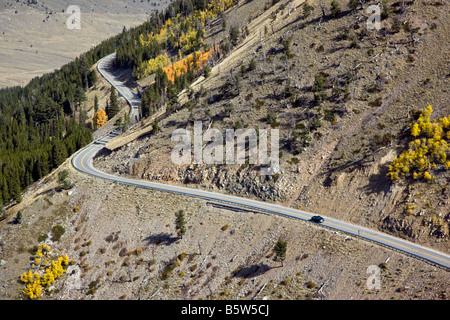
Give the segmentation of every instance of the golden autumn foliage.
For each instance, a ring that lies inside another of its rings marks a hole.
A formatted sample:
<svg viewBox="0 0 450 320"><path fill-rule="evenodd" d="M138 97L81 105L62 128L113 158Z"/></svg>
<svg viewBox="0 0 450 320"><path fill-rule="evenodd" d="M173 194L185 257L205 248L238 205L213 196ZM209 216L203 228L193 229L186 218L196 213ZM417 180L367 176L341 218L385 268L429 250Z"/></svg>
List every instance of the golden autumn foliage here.
<svg viewBox="0 0 450 320"><path fill-rule="evenodd" d="M29 283L25 288L23 291L23 294L27 296L31 299L34 300L38 298L42 295L42 287L36 280L35 282Z"/></svg>
<svg viewBox="0 0 450 320"><path fill-rule="evenodd" d="M192 54L185 58L163 68L163 70L167 75L169 81L174 82L176 77L187 72L189 67L195 73L197 72L194 70L202 70L202 66L206 65L206 64L212 56L213 52L212 48L206 52L198 51ZM197 56L194 62L194 54Z"/></svg>
<svg viewBox="0 0 450 320"><path fill-rule="evenodd" d="M97 125L96 127L97 129L101 127L107 123L108 119L108 117L105 110L103 109L101 109L94 113L92 120L94 126L94 121L97 121Z"/></svg>
<svg viewBox="0 0 450 320"><path fill-rule="evenodd" d="M202 31L207 21L211 21L219 15L223 11L238 3L236 0L212 0L204 10L196 10L188 16L182 17L179 13L177 16L167 19L163 25L159 28L157 32L150 32L148 35L140 34L138 41L142 47L150 46L156 43L162 44L171 41L175 41L174 47L179 50L179 58L181 59L183 54L196 50L203 42ZM169 80L174 81L174 74L179 71L182 72L184 62L178 62L177 66L171 69L168 65L172 62L166 54L162 54L157 57L147 61L143 61L141 65L137 67L136 76L139 80L153 73L159 68L166 68L165 72L169 75ZM188 26L186 29L182 28L182 24ZM196 53L207 54L210 52L202 53L199 51Z"/></svg>
<svg viewBox="0 0 450 320"><path fill-rule="evenodd" d="M187 17L185 20L188 26L189 26L187 32L182 31L179 34L180 24L180 15L172 19L168 19L165 24L161 27L157 33L152 32L147 35L139 34L139 42L142 47L154 45L152 44L157 43L161 44L166 42L170 39L176 39L175 34L179 35L178 39L176 43L176 47L183 50L183 52L191 50L195 44L197 44L198 37L197 30L192 27L193 23L192 22L191 16Z"/></svg>
<svg viewBox="0 0 450 320"><path fill-rule="evenodd" d="M161 54L155 58L147 61L143 62L142 66L137 69L137 75L138 79L144 78L153 73L160 68L163 68L170 64L171 62L170 58L165 54Z"/></svg>
<svg viewBox="0 0 450 320"><path fill-rule="evenodd" d="M197 43L197 31L191 27L189 27L188 33L184 33L182 30L179 41L179 47L182 52L186 52L191 50Z"/></svg>
<svg viewBox="0 0 450 320"><path fill-rule="evenodd" d="M47 255L51 254L50 247L48 245L42 244L41 245L38 249L35 254L37 257L41 258Z"/></svg>
<svg viewBox="0 0 450 320"><path fill-rule="evenodd" d="M65 271L69 263L69 258L67 255L63 255L56 258L52 257L49 245L42 244L35 253L36 257L34 261L36 265L32 264L37 270L33 272L30 268L29 272L25 272L21 275L20 280L27 285L22 292L25 296L33 300L41 297L44 287L48 289Z"/></svg>
<svg viewBox="0 0 450 320"><path fill-rule="evenodd" d="M449 150L450 132L450 124L449 117L445 117L431 121L430 116L434 112L430 105L421 112L417 122L411 125L411 136L416 139L409 142L409 149L402 152L392 163L389 167L389 171L387 175L394 181L412 172L413 179L418 179L423 178L429 181L432 180L431 170L436 169L439 165L443 165L445 169L450 169L450 165L447 160Z"/></svg>

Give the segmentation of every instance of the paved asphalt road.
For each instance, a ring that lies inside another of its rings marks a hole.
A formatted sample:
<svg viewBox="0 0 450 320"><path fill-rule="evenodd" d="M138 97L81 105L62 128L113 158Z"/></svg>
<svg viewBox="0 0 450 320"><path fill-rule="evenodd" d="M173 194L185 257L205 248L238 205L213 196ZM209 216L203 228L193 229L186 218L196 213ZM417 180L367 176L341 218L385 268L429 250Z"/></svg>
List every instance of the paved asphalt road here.
<svg viewBox="0 0 450 320"><path fill-rule="evenodd" d="M138 95L137 95L120 81L118 80L112 75L108 72L111 63L114 59L117 53L114 53L107 56L100 60L97 66L98 70L107 81L114 85L118 93L126 99L131 106L130 118L132 123L136 122L136 117L138 114L140 99Z"/></svg>
<svg viewBox="0 0 450 320"><path fill-rule="evenodd" d="M302 220L309 221L314 214L290 208L259 201L252 200L244 198L188 188L168 185L141 180L130 179L105 173L93 167L92 162L93 157L103 148L105 144L119 134L115 131L110 133L102 138L95 141L76 153L72 158L72 165L78 170L84 173L100 178L125 184L185 195L199 197L211 201L244 208L263 213L272 213ZM440 252L379 232L334 219L324 217L325 221L320 225L366 239L388 247L396 249L416 257L441 266L450 269L450 256ZM98 70L117 90L129 103L132 107L131 114L131 120L137 115L140 98L129 89L121 82L108 72L108 65L116 55L112 54L102 59L98 65Z"/></svg>

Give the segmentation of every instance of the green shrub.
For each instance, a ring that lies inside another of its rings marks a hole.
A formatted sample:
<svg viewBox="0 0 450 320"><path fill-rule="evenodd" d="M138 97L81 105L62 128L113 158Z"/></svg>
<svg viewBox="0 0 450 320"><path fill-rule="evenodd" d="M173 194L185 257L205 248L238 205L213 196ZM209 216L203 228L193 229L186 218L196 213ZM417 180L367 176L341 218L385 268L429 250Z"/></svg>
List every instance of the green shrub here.
<svg viewBox="0 0 450 320"><path fill-rule="evenodd" d="M123 248L119 251L119 256L122 257L128 255L127 247L126 249L125 247Z"/></svg>
<svg viewBox="0 0 450 320"><path fill-rule="evenodd" d="M177 257L174 262L167 264L163 271L161 277L162 280L166 280L171 274L174 269L179 265L180 261Z"/></svg>
<svg viewBox="0 0 450 320"><path fill-rule="evenodd" d="M272 128L275 128L279 126L280 124L281 123L277 120L277 116L274 111L269 111L266 116L266 121L269 123Z"/></svg>
<svg viewBox="0 0 450 320"><path fill-rule="evenodd" d="M252 58L249 63L247 70L248 71L252 71L256 69L257 67L257 63L255 59L253 58Z"/></svg>
<svg viewBox="0 0 450 320"><path fill-rule="evenodd" d="M349 48L355 49L359 49L361 48L359 44L358 44L356 39L354 39L350 44Z"/></svg>
<svg viewBox="0 0 450 320"><path fill-rule="evenodd" d="M205 67L204 65L203 71L204 77L207 78L210 76L211 72L211 68L207 65Z"/></svg>
<svg viewBox="0 0 450 320"><path fill-rule="evenodd" d="M387 270L388 268L387 263L384 263L384 262L380 264L379 267L381 270Z"/></svg>
<svg viewBox="0 0 450 320"><path fill-rule="evenodd" d="M316 51L317 53L324 52L324 47L325 46L321 45L317 48L316 47Z"/></svg>
<svg viewBox="0 0 450 320"><path fill-rule="evenodd" d="M314 9L312 6L307 3L307 1L306 1L303 6L303 18L305 19L309 17L311 13Z"/></svg>
<svg viewBox="0 0 450 320"><path fill-rule="evenodd" d="M328 75L323 72L320 72L315 75L314 85L313 83L312 90L314 92L320 92L324 90L325 88L327 76Z"/></svg>
<svg viewBox="0 0 450 320"><path fill-rule="evenodd" d="M336 0L332 0L331 5L331 17L334 18L340 17L339 16L341 12L341 9L339 4Z"/></svg>
<svg viewBox="0 0 450 320"><path fill-rule="evenodd" d="M382 105L382 99L383 98L379 97L374 100L370 102L369 101L369 106L374 107L378 107Z"/></svg>
<svg viewBox="0 0 450 320"><path fill-rule="evenodd" d="M184 252L182 253L179 255L178 254L178 259L181 261L185 260L184 259L187 255L188 254Z"/></svg>
<svg viewBox="0 0 450 320"><path fill-rule="evenodd" d="M62 183L68 177L69 173L67 169L65 169L61 171L58 174L58 182Z"/></svg>
<svg viewBox="0 0 450 320"><path fill-rule="evenodd" d="M66 168L58 173L58 184L57 191L70 189L74 186L73 185L68 178L69 172Z"/></svg>
<svg viewBox="0 0 450 320"><path fill-rule="evenodd" d="M43 234L39 236L37 240L39 241L37 242L44 242L48 237L48 235L47 234Z"/></svg>
<svg viewBox="0 0 450 320"><path fill-rule="evenodd" d="M51 230L52 235L52 239L50 240L57 242L55 241L59 241L61 237L65 232L65 228L60 225L55 225Z"/></svg>
<svg viewBox="0 0 450 320"><path fill-rule="evenodd" d="M193 272L197 269L197 264L194 264L196 265L192 265L190 268L190 271Z"/></svg>
<svg viewBox="0 0 450 320"><path fill-rule="evenodd" d="M190 254L188 259L188 263L191 263L195 258L195 256L196 258L198 254L196 253L192 253L194 254Z"/></svg>
<svg viewBox="0 0 450 320"><path fill-rule="evenodd" d="M252 107L258 110L260 110L263 105L264 105L264 101L258 98L257 98L254 103Z"/></svg>
<svg viewBox="0 0 450 320"><path fill-rule="evenodd" d="M357 11L356 10L360 5L360 4L359 0L349 0L348 5L349 9L353 11Z"/></svg>

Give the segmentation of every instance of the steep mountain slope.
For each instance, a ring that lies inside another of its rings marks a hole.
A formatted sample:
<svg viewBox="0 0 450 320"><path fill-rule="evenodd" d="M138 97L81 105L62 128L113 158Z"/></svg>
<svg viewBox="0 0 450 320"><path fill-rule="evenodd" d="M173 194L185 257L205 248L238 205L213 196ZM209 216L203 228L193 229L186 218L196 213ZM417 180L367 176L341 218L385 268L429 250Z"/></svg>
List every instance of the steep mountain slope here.
<svg viewBox="0 0 450 320"><path fill-rule="evenodd" d="M359 240L307 222L295 221L277 216L217 208L202 200L126 186L87 176L76 171L67 163L58 170L68 169L73 188L67 191L57 191L58 181L56 172L24 197L24 201L12 210L8 219L1 222L0 255L0 299L25 298L20 294L26 285L17 280L25 271L38 269L36 250L43 242L49 245L54 257L66 254L70 260L68 269L50 288L50 292L43 292L42 299L277 299L447 299L449 292L448 272L416 259L369 242ZM370 288L367 284L370 274L367 269L370 265L381 266L380 289ZM178 238L175 229L175 214L181 209L185 212L186 232L182 239ZM280 239L287 242L286 260L282 263L273 261L275 244ZM14 221L18 210L23 213L19 225Z"/></svg>
<svg viewBox="0 0 450 320"><path fill-rule="evenodd" d="M213 67L209 78L202 77L180 96L179 103L184 108L159 121L160 132L145 138L113 150L112 154L99 158L97 164L106 170L141 178L185 184L273 201L385 231L448 252L449 227L448 196L449 170L436 170L433 182L405 177L394 183L386 175L392 161L404 150L411 139L409 126L427 105L433 105L433 120L448 115L448 48L439 44L448 43L448 13L440 4L428 3L413 4L389 3L380 31L370 31L364 26L369 15L362 10L346 10L343 2L341 13L333 19L329 11L323 19L318 2L309 2L315 9L310 16L304 17L302 1L281 2L274 6L253 1L245 2L227 12L227 32L222 31L221 19L212 22L207 41L213 44L224 38L232 27L246 28L248 33L221 62ZM192 130L194 120L204 120L204 128L210 126L223 131L228 128L276 128L280 130L281 144L281 174L275 179L258 175L258 166L211 166L201 165L179 166L171 163L171 150L177 144L171 141L171 132L180 127ZM248 68L253 58L256 67L253 71Z"/></svg>
<svg viewBox="0 0 450 320"><path fill-rule="evenodd" d="M220 18L212 21L206 37L210 44L218 43L235 26L248 31L212 70L208 78L201 77L170 106L175 111L161 118L157 135L150 130L153 119L146 119L129 133L140 138L130 142L125 137L94 161L97 167L117 174L232 193L286 204L335 217L397 234L397 227L406 238L448 251L448 234L437 238L432 225L420 225L425 216L445 214L448 172L434 172L435 183L403 181L393 185L386 177L387 165L403 150L408 139L408 112L421 110L420 102L431 103L439 117L447 112L445 58L448 52L438 47L423 46L423 42L447 37L448 17L435 5L415 4L406 12L421 14L425 22L437 25L421 35L412 62L404 39L409 34L404 30L385 36L394 47L375 35L366 35L363 27L345 29L357 21L363 23L361 10L353 14L345 11L336 19L320 19L320 8L316 2L309 2L315 9L310 17L303 18L303 1L279 2L275 5L256 1L243 1L225 13L226 32ZM307 223L269 215L218 208L202 200L125 186L89 177L76 171L66 162L58 171L67 169L74 188L58 192L57 171L31 188L20 204L8 209L9 217L1 222L1 294L3 299L20 298L25 285L18 280L22 273L39 267L34 246L49 244L56 256L66 253L71 261L68 270L42 298L47 299L403 299L447 299L449 292L448 272L394 251ZM279 176L260 177L257 167L205 166L174 166L171 161L171 134L175 128L192 128L193 119L220 129L270 126L280 129L282 140L281 172ZM418 203L433 202L414 214L405 216L403 199L408 194ZM102 78L89 94L89 107L97 93L104 106L109 87ZM380 290L369 289L367 267L380 266ZM176 236L175 214L184 209L187 229L182 239ZM274 262L274 246L279 239L287 242L286 261ZM421 76L412 64L421 62L431 93L424 91ZM373 90L368 90L380 75L391 72L389 80ZM321 90L312 91L314 84L326 78ZM403 232L408 220L414 222L411 233ZM379 139L388 133L393 134L390 141ZM256 67L248 68L252 58L256 59ZM242 74L238 81L232 82L235 74ZM380 96L382 104L371 103ZM327 78L334 79L335 91ZM15 219L21 211L20 223ZM292 36L290 43L282 41ZM152 82L145 78L141 84Z"/></svg>

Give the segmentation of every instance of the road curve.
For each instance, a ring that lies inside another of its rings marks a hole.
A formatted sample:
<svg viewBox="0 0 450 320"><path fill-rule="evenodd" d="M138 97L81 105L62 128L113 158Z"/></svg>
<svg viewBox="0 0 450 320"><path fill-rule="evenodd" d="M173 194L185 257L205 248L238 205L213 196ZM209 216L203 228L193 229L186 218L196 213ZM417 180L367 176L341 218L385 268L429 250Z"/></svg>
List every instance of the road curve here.
<svg viewBox="0 0 450 320"><path fill-rule="evenodd" d="M103 77L114 86L118 93L125 98L131 107L130 115L130 119L132 123L136 122L139 110L140 99L138 95L137 95L129 88L122 82L108 72L111 65L112 59L113 61L117 53L113 53L105 57L98 62L97 67L98 70Z"/></svg>
<svg viewBox="0 0 450 320"><path fill-rule="evenodd" d="M115 182L167 192L175 193L187 196L192 196L223 203L234 206L249 208L255 211L271 213L302 220L309 221L314 214L307 212L264 202L239 197L183 187L167 185L148 181L127 178L113 175L101 171L93 167L93 158L110 140L119 134L117 130L93 142L77 152L72 158L72 164L74 168L86 174ZM365 228L341 221L325 217L325 221L321 225L326 227L368 240L392 248L437 265L450 269L450 256L441 252L401 239L373 230ZM108 66L114 58L116 54L112 54L100 60L98 64L98 70L117 90L128 102L131 106L131 119L135 120L138 110L140 98L135 94L114 76L108 72Z"/></svg>

